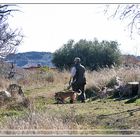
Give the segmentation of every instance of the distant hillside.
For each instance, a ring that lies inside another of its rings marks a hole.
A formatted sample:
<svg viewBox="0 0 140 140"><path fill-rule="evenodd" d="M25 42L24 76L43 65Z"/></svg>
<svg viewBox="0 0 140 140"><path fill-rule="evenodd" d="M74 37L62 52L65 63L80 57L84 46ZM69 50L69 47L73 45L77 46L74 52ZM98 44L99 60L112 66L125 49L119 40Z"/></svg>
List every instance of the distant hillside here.
<svg viewBox="0 0 140 140"><path fill-rule="evenodd" d="M6 57L6 61L11 62L15 62L13 63L20 67L24 67L37 66L39 63L42 66L46 66L53 67L52 60L52 53L48 52L27 52L23 53L11 54Z"/></svg>
<svg viewBox="0 0 140 140"><path fill-rule="evenodd" d="M54 67L54 65L52 63L52 53L48 52L27 52L23 53L11 54L6 57L6 61L11 62L15 62L13 63L20 67L24 68L32 66L37 66L39 63L41 66L45 66ZM140 65L140 56L137 56L137 57L133 55L122 55L122 58L123 64L128 65Z"/></svg>
<svg viewBox="0 0 140 140"><path fill-rule="evenodd" d="M140 56L128 55L123 55L122 58L123 64L128 65L139 65L140 67Z"/></svg>

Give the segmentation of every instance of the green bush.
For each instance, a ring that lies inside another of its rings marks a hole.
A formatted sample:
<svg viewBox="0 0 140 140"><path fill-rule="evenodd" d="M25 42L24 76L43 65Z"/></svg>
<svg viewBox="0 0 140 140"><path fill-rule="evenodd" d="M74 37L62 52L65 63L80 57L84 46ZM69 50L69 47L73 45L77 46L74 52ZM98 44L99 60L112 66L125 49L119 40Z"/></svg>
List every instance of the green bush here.
<svg viewBox="0 0 140 140"><path fill-rule="evenodd" d="M115 65L119 65L121 62L121 55L120 51L118 47L118 43L115 41L104 41L100 42L96 39L93 40L95 41L89 41L80 39L82 40L78 41L80 42L74 43L74 40L70 40L67 44L65 44L53 54L53 60L52 60L56 67L60 69L68 69L73 65L73 61L75 57L80 57L83 65L89 69L92 70L98 69L99 67L102 68L107 66L110 67L115 64Z"/></svg>

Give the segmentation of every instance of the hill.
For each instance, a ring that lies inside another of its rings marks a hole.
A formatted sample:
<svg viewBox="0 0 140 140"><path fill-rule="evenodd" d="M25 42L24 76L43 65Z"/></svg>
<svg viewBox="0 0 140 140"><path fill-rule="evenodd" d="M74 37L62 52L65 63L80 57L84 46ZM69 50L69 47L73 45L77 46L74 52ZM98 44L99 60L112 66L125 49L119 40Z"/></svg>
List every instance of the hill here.
<svg viewBox="0 0 140 140"><path fill-rule="evenodd" d="M140 66L140 56L128 55L122 55L122 63L125 65L130 66L137 65L135 66Z"/></svg>
<svg viewBox="0 0 140 140"><path fill-rule="evenodd" d="M12 62L18 66L20 67L24 67L35 66L39 64L43 66L46 66L53 67L52 60L52 53L50 52L36 52L32 51L34 52L27 52L23 53L11 54L6 57L6 61L11 62Z"/></svg>
<svg viewBox="0 0 140 140"><path fill-rule="evenodd" d="M53 54L50 52L37 52L33 51L31 52L19 53L15 54L11 54L6 57L6 61L8 62L12 62L18 66L24 68L33 66L37 66L39 64L42 66L54 67L53 62L52 64L52 60ZM127 66L134 65L140 65L140 56L137 56L137 57L133 55L122 55L122 63L125 65L129 65Z"/></svg>

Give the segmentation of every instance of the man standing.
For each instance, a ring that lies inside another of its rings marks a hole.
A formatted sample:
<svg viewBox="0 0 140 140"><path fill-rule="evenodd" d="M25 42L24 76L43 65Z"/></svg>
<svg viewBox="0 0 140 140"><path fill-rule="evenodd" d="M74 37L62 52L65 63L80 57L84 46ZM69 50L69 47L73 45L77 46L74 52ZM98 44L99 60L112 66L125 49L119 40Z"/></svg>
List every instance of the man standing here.
<svg viewBox="0 0 140 140"><path fill-rule="evenodd" d="M85 86L86 82L85 73L85 68L82 64L81 66L81 62L80 64L81 60L79 57L76 57L74 60L74 65L71 70L70 85L71 83L73 91L77 92L81 92L80 99L82 103L85 103L86 96L85 95Z"/></svg>

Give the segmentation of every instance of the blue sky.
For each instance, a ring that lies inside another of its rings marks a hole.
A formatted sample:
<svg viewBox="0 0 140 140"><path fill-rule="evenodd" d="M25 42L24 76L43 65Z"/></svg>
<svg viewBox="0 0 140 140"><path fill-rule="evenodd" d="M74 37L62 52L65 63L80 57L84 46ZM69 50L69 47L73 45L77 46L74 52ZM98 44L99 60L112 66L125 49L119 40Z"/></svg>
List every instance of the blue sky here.
<svg viewBox="0 0 140 140"><path fill-rule="evenodd" d="M53 52L61 47L65 43L70 39L74 39L76 42L82 39L92 40L96 37L99 41L106 40L114 40L121 44L119 47L122 53L139 55L139 46L140 44L139 37L135 37L132 41L128 32L126 26L120 21L116 19L109 19L104 15L102 11L104 7L104 4L78 4L80 5L74 4L71 5L67 4L19 4L19 8L22 12L13 13L13 17L10 17L9 21L10 25L13 29L17 28L21 29L25 37L22 44L18 48L18 52L36 51L40 51Z"/></svg>

